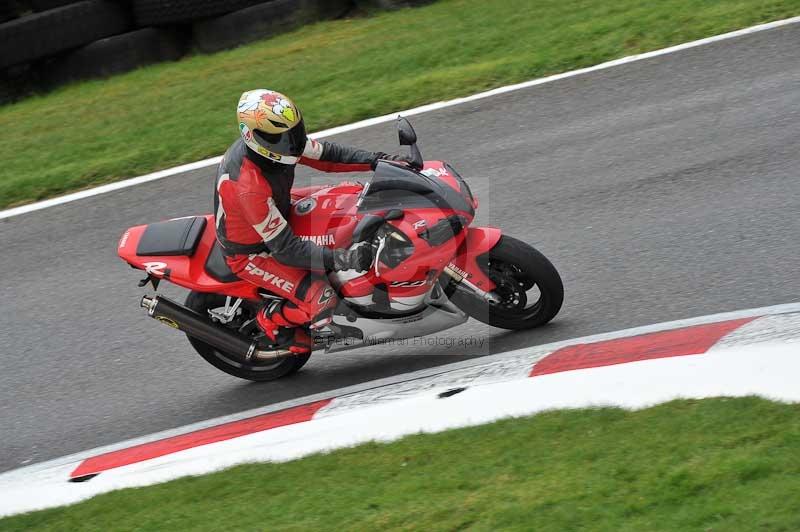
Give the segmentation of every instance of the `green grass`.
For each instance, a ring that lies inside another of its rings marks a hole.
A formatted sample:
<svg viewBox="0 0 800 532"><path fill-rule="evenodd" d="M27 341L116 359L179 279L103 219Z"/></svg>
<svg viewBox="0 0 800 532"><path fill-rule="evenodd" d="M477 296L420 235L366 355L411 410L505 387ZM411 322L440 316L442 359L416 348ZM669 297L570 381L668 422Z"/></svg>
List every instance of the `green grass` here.
<svg viewBox="0 0 800 532"><path fill-rule="evenodd" d="M287 463L247 465L205 476L181 479L156 486L112 492L75 505L0 520L1 530L208 530L426 530L648 531L663 530L686 531L800 531L800 405L779 404L756 398L677 401L636 412L611 409L560 411L435 434L411 436L390 444L368 444Z"/></svg>
<svg viewBox="0 0 800 532"><path fill-rule="evenodd" d="M800 13L800 0L502 0L444 0L425 7L378 14L371 17L320 23L283 36L214 55L191 57L176 63L156 65L110 79L80 83L0 109L0 207L18 204L223 153L237 133L234 110L240 92L257 87L273 88L291 95L301 106L312 131L441 99L593 64Z"/></svg>

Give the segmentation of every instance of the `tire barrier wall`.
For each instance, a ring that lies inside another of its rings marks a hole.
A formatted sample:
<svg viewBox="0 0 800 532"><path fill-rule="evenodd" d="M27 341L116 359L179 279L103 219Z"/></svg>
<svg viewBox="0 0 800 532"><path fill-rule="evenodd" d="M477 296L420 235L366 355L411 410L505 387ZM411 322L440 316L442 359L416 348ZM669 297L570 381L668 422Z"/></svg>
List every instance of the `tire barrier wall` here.
<svg viewBox="0 0 800 532"><path fill-rule="evenodd" d="M32 92L46 90L71 81L108 76L128 71L156 62L176 60L193 50L209 53L231 48L319 21L339 18L352 12L402 8L428 3L433 0L253 0L0 0L0 104L12 102Z"/></svg>
<svg viewBox="0 0 800 532"><path fill-rule="evenodd" d="M194 22L192 30L194 46L201 52L210 53L233 47L297 28L317 21L342 17L353 7L350 0L275 0L259 4L218 17Z"/></svg>

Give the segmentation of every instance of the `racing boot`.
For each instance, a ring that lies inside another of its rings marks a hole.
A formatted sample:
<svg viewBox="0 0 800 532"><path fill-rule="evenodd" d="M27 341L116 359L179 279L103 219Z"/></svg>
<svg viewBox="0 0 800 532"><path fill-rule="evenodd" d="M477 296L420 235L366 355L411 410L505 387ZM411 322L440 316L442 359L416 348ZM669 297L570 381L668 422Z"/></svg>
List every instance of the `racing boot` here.
<svg viewBox="0 0 800 532"><path fill-rule="evenodd" d="M279 299L268 303L256 314L256 320L259 327L278 349L286 348L294 354L308 354L312 351L313 341L302 325L291 321L293 307L297 308L290 302Z"/></svg>

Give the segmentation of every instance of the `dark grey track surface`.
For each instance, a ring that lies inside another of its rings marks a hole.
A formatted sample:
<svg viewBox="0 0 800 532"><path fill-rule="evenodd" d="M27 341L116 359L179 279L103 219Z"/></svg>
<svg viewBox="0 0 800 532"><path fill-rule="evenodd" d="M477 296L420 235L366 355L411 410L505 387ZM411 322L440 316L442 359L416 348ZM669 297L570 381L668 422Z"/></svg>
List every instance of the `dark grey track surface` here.
<svg viewBox="0 0 800 532"><path fill-rule="evenodd" d="M219 372L194 354L183 336L147 318L137 304L143 291L135 286L141 275L128 268L114 254L117 240L126 227L165 218L211 211L212 170L199 171L0 221L2 309L0 316L0 470L283 400L478 355L667 320L800 300L800 61L800 25L793 25L413 117L425 156L448 160L467 177L482 202L480 220L534 244L561 270L567 292L563 312L550 327L513 334L471 322L448 335L484 337L484 346L465 351L448 347L384 348L315 357L297 377L264 385L243 382ZM343 134L335 140L375 149L392 150L397 143L392 123ZM301 185L312 173L302 172Z"/></svg>

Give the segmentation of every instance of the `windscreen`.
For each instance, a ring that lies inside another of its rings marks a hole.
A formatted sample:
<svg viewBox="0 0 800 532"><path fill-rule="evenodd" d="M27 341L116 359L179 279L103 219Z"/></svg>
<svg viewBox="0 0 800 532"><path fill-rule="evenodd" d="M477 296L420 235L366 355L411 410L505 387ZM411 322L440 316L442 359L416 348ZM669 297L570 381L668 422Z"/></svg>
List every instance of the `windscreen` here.
<svg viewBox="0 0 800 532"><path fill-rule="evenodd" d="M423 175L406 166L383 161L377 165L374 175L359 207L359 212L366 212L396 208L404 209L409 208L438 208L442 210L452 210L468 213L471 217L474 213L473 208L460 193L436 178Z"/></svg>

